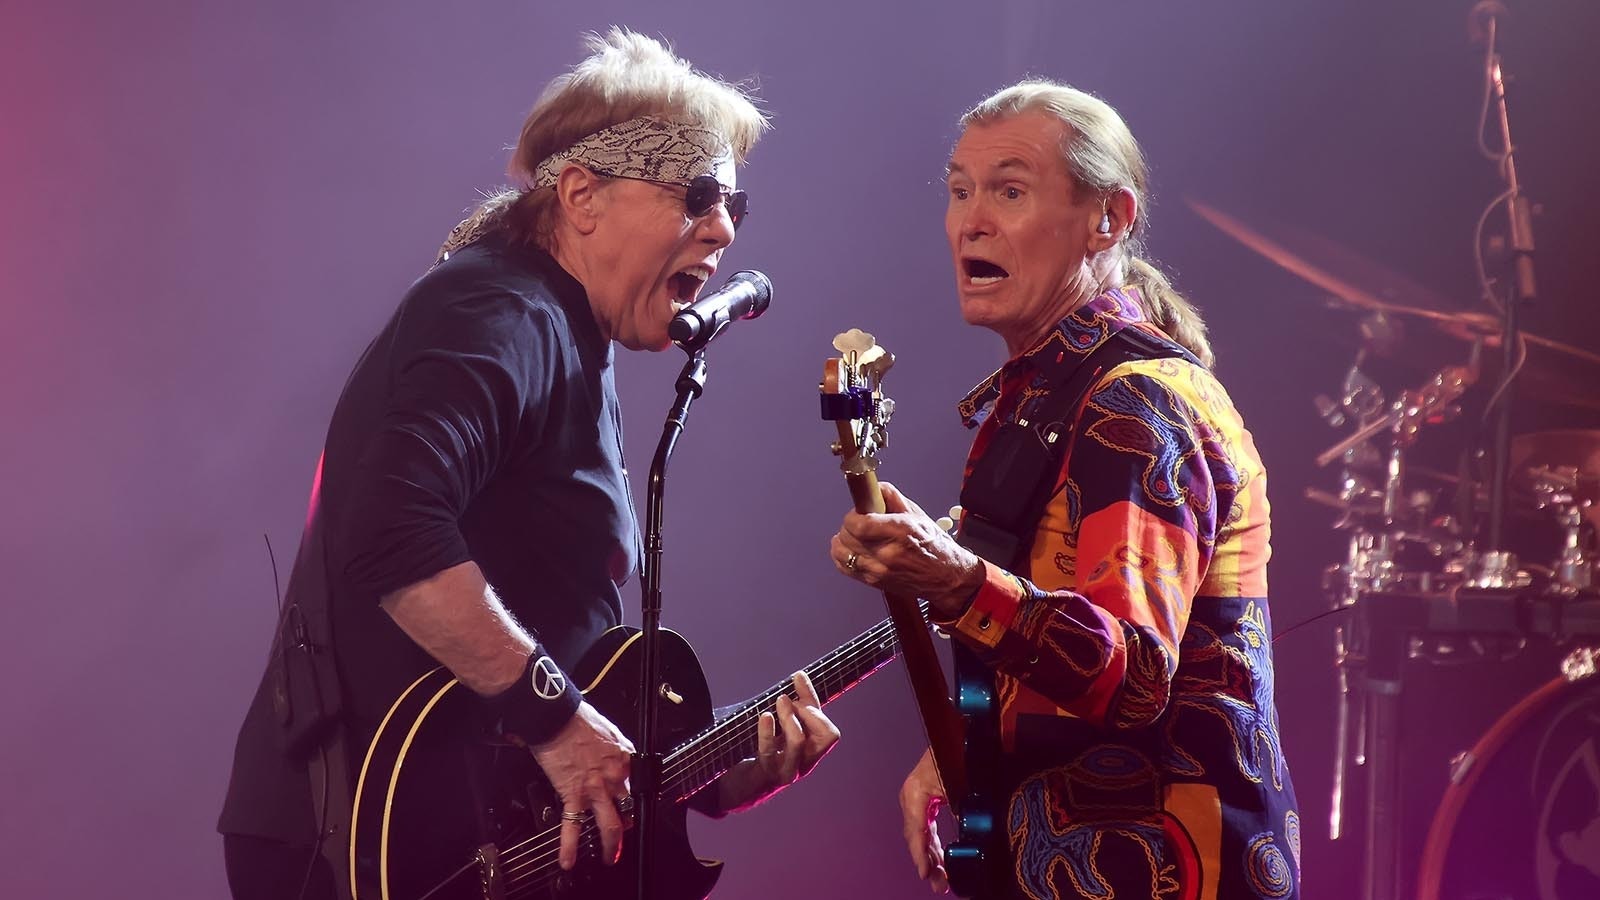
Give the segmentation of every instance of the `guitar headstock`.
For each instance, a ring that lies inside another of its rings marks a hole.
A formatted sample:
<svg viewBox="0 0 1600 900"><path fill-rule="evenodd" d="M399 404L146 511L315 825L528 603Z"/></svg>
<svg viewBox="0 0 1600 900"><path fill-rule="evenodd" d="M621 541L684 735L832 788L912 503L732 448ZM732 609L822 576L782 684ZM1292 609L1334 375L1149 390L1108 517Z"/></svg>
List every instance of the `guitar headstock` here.
<svg viewBox="0 0 1600 900"><path fill-rule="evenodd" d="M894 356L878 345L871 334L854 328L834 338L833 345L840 355L827 359L820 388L822 418L836 422L839 439L832 444L833 453L841 457L841 468L848 474L864 474L876 470L878 451L888 444L887 425L894 409L894 401L883 394L883 377L894 363Z"/></svg>

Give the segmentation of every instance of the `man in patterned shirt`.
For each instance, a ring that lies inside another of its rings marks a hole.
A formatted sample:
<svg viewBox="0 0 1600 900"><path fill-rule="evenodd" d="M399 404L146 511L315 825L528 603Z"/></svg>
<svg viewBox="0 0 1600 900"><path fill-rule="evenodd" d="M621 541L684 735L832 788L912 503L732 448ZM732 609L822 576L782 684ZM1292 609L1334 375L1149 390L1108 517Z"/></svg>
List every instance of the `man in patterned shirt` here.
<svg viewBox="0 0 1600 900"><path fill-rule="evenodd" d="M1293 790L1280 748L1274 696L1266 576L1270 529L1264 467L1231 399L1213 376L1203 322L1160 272L1140 257L1147 193L1147 167L1126 125L1109 105L1072 87L1029 80L1001 91L968 112L948 167L947 229L963 318L1002 336L1011 359L959 405L966 426L977 429L967 468L968 480L1005 426L1040 429L1038 414L1077 375L1084 399L1063 419L1066 451L1043 510L1013 558L985 560L951 539L913 502L885 484L886 515L848 514L830 552L841 572L872 585L926 598L933 618L993 677L998 705L1000 763L969 775L998 787L997 827L1009 838L1005 874L984 895L1031 898L1281 898L1299 895L1299 824ZM947 877L934 815L946 799L930 754L925 754L901 788L906 836L919 875L944 891ZM1089 356L1125 328L1165 351L1095 370Z"/></svg>

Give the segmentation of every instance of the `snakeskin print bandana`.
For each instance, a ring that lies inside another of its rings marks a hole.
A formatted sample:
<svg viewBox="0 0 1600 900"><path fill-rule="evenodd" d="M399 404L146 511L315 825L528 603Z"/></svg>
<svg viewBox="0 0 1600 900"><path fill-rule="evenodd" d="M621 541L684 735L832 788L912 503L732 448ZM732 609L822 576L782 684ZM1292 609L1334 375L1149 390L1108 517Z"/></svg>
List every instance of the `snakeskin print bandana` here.
<svg viewBox="0 0 1600 900"><path fill-rule="evenodd" d="M660 182L685 183L698 176L712 174L726 186L732 183L733 157L731 148L721 136L706 128L682 122L651 117L639 117L605 128L546 158L536 167L530 189L535 190L553 185L568 162L580 163L605 174Z"/></svg>

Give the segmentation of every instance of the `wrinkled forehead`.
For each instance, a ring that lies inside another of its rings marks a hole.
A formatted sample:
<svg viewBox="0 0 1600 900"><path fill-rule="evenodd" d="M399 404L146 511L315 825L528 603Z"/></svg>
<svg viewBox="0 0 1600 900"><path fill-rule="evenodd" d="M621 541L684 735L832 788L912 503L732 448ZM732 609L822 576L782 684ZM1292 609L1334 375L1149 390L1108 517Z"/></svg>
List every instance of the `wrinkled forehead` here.
<svg viewBox="0 0 1600 900"><path fill-rule="evenodd" d="M541 162L536 168L531 188L536 189L554 184L561 171L570 163L581 163L593 169L614 175L664 182L687 182L698 176L712 174L729 190L735 186L735 163L731 147L722 136L705 127L685 122L651 117L640 117L614 125L590 135Z"/></svg>
<svg viewBox="0 0 1600 900"><path fill-rule="evenodd" d="M975 179L1017 172L1043 176L1067 171L1063 151L1065 125L1053 117L1030 112L1009 116L996 121L972 123L960 136L947 163L947 174L959 174Z"/></svg>

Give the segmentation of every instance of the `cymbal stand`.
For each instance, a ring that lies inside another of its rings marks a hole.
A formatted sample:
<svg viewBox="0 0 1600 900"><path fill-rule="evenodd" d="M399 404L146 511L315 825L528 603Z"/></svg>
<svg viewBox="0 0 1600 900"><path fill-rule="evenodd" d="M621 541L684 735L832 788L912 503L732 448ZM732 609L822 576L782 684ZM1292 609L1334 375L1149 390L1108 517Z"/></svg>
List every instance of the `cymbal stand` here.
<svg viewBox="0 0 1600 900"><path fill-rule="evenodd" d="M1355 432L1318 457L1319 466L1338 458L1344 459L1340 499L1346 512L1335 526L1348 532L1346 561L1329 572L1325 585L1337 607L1352 607L1354 620L1336 628L1336 658L1340 696L1336 722L1336 755L1329 838L1340 839L1349 762L1365 768L1370 754L1391 754L1397 735L1393 693L1398 692L1398 680L1368 669L1369 618L1358 601L1363 594L1392 588L1399 577L1394 556L1400 542L1427 537L1426 531L1411 533L1400 519L1415 505L1403 495L1405 452L1426 424L1451 418L1458 409L1457 402L1478 375L1478 349L1475 345L1468 364L1445 366L1420 388L1403 391L1386 409L1380 388L1360 371L1366 348L1361 351L1346 378L1343 395L1338 405L1324 397L1317 399L1324 418L1337 427L1346 421L1346 413L1364 423ZM1369 884L1392 883L1396 862L1390 841L1375 840L1375 836L1392 834L1392 815L1397 805L1391 780L1392 766L1384 765L1382 785L1375 768L1368 773L1369 819L1367 850ZM1388 434L1380 485L1375 486L1359 472L1379 458L1373 439ZM1350 734L1353 684L1359 694L1353 747Z"/></svg>
<svg viewBox="0 0 1600 900"><path fill-rule="evenodd" d="M1319 465L1338 457L1344 460L1342 499L1347 513L1336 526L1350 532L1346 563L1331 572L1328 585L1337 606L1352 608L1353 621L1340 625L1335 639L1340 695L1336 726L1337 752L1329 837L1340 839L1349 760L1366 770L1366 824L1364 845L1363 896L1368 900L1397 900L1399 879L1398 828L1400 801L1396 754L1400 728L1398 709L1403 655L1375 621L1388 611L1360 601L1363 596L1395 587L1399 576L1394 553L1402 542L1427 538L1427 529L1411 531L1401 517L1417 505L1403 495L1405 452L1426 425L1453 417L1464 392L1478 377L1478 348L1476 344L1467 364L1446 366L1420 387L1404 391L1385 408L1381 392L1360 370L1364 349L1346 379L1343 402L1336 409L1331 402L1318 402L1330 424L1342 424L1345 409L1363 421L1355 432L1318 457ZM1373 486L1358 472L1382 458L1381 486ZM1353 748L1350 734L1352 686L1359 694ZM1373 441L1385 433L1388 439L1380 457Z"/></svg>
<svg viewBox="0 0 1600 900"><path fill-rule="evenodd" d="M1324 419L1335 428L1355 419L1365 423L1351 436L1334 447L1332 458L1343 459L1339 499L1346 512L1334 526L1347 532L1348 541L1345 561L1325 573L1324 586L1336 607L1352 608L1363 591L1382 589L1393 577L1393 546L1387 529L1370 527L1372 501L1377 500L1380 520L1386 507L1391 511L1399 495L1398 466L1386 467L1385 487L1376 490L1359 471L1371 456L1370 437L1382 430L1372 431L1372 423L1385 421L1383 390L1361 370L1368 349L1363 346L1347 374L1337 403L1322 395L1316 403ZM1355 745L1351 748L1352 704L1361 712L1365 706L1354 692L1359 690L1361 669L1365 656L1361 629L1343 622L1335 628L1335 656L1339 696L1336 718L1336 757L1329 822L1330 840L1341 838L1348 763L1352 756L1357 767L1365 764L1365 716L1357 713Z"/></svg>
<svg viewBox="0 0 1600 900"><path fill-rule="evenodd" d="M1489 521L1483 565L1473 579L1474 586L1499 587L1507 574L1514 578L1517 566L1503 545L1509 460L1511 417L1523 342L1520 330L1520 315L1523 305L1531 304L1537 294L1533 256L1535 249L1529 205L1518 180L1505 91L1506 78L1497 46L1498 26L1507 9L1497 0L1480 0L1472 9L1468 21L1474 39L1483 43L1486 49L1484 69L1485 86L1496 113L1503 150L1490 156L1496 161L1507 188L1503 196L1507 207L1512 271L1512 288L1502 306L1501 348L1503 353L1502 382L1495 392L1497 405L1493 411Z"/></svg>

